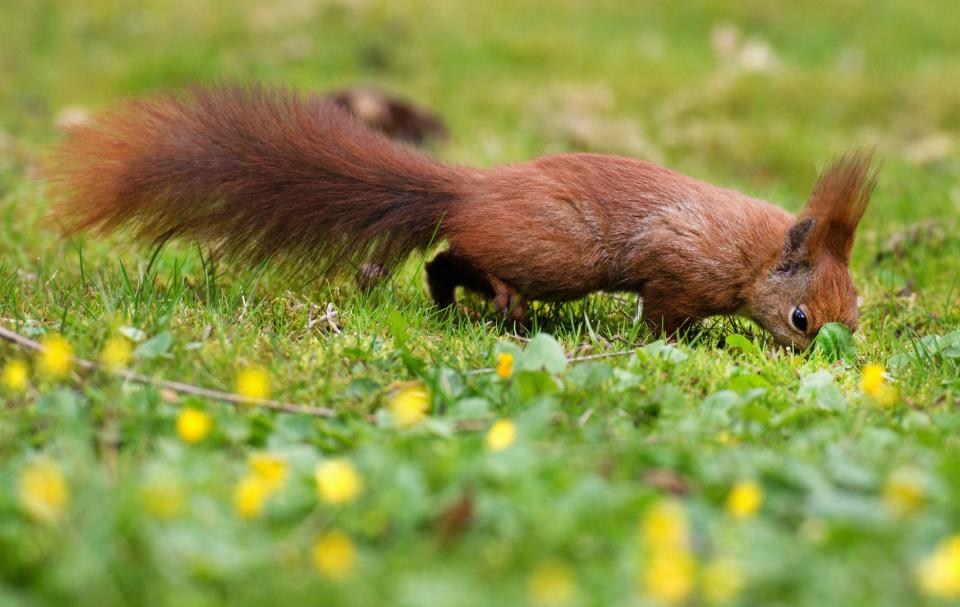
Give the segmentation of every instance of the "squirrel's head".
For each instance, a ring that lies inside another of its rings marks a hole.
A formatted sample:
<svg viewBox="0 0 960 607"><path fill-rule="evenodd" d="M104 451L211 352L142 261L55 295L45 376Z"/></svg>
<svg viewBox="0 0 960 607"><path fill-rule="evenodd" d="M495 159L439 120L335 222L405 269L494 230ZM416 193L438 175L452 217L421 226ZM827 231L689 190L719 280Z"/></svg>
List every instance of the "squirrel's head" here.
<svg viewBox="0 0 960 607"><path fill-rule="evenodd" d="M857 293L848 269L857 226L865 210L876 181L876 173L871 171L871 154L854 154L839 158L822 173L803 212L787 231L778 258L759 281L748 305L752 317L782 344L806 349L824 323L841 322L853 331L857 330L858 316Z"/></svg>

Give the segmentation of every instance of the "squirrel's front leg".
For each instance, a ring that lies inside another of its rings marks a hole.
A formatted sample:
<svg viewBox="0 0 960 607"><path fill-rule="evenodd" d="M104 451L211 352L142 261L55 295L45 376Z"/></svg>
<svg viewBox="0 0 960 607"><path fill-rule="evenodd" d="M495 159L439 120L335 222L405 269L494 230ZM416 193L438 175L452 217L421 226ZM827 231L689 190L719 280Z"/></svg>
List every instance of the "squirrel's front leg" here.
<svg viewBox="0 0 960 607"><path fill-rule="evenodd" d="M655 301L643 300L643 321L657 338L664 336L671 339L675 339L694 323L694 319L687 315L678 312L668 306Z"/></svg>
<svg viewBox="0 0 960 607"><path fill-rule="evenodd" d="M488 275L488 280L494 292L493 301L495 308L504 315L507 320L511 320L522 324L526 324L527 318L527 306L522 296L518 291L501 280L492 275Z"/></svg>

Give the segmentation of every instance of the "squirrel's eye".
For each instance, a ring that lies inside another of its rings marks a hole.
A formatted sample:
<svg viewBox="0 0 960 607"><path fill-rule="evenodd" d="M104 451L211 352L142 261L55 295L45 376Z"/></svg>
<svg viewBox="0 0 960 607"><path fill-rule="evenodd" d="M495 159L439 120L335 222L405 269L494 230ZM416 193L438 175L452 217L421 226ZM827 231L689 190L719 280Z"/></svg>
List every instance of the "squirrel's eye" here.
<svg viewBox="0 0 960 607"><path fill-rule="evenodd" d="M807 331L808 324L806 315L798 306L792 311L791 318L791 322L797 330L803 333Z"/></svg>

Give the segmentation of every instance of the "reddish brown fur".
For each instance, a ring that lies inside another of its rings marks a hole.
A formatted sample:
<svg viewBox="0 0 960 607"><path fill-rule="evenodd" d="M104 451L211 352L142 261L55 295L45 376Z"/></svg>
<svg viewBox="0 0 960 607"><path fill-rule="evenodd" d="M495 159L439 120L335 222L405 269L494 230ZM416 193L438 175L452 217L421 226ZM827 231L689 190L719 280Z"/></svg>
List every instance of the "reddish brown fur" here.
<svg viewBox="0 0 960 607"><path fill-rule="evenodd" d="M558 155L482 171L443 165L396 144L360 125L339 108L283 90L223 88L195 90L183 97L168 96L128 104L69 134L52 164L63 197L54 213L70 232L90 228L104 232L128 223L140 239L182 236L218 244L224 252L255 263L277 256L312 274L333 275L371 263L388 270L413 250L445 238L450 247L428 265L428 283L438 305L452 305L457 285L488 295L508 317L523 319L526 300L570 300L598 290L640 292L646 320L655 330L673 333L689 323L712 315L742 313L755 319L783 343L805 345L826 321L856 322L855 294L847 267L854 232L872 187L868 157L842 158L823 174L800 220L774 205L638 160L587 154ZM811 320L807 332L792 327L789 312L801 305Z"/></svg>
<svg viewBox="0 0 960 607"><path fill-rule="evenodd" d="M71 131L54 155L50 165L62 200L53 211L68 233L91 229L103 233L128 223L138 239L155 240L177 235L215 244L227 254L255 263L281 256L312 275L334 275L357 269L368 260L389 267L405 258L413 248L427 246L469 172L443 166L368 129L331 102L314 97L304 98L286 90L226 88L194 89L184 96L163 96L122 105Z"/></svg>
<svg viewBox="0 0 960 607"><path fill-rule="evenodd" d="M848 264L857 226L866 210L871 194L876 185L876 174L871 172L871 156L867 153L842 158L823 173L815 186L804 215L820 219L811 236L811 248L834 256L843 264Z"/></svg>

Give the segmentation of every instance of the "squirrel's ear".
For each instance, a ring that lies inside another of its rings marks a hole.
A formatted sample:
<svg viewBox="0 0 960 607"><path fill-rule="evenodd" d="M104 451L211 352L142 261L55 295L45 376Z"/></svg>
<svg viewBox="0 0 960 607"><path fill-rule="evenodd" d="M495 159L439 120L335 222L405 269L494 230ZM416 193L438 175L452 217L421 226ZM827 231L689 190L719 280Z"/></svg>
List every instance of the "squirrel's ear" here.
<svg viewBox="0 0 960 607"><path fill-rule="evenodd" d="M813 217L803 217L794 223L787 232L785 238L780 257L775 267L775 272L791 273L810 263L810 255L811 251L809 245L811 234L817 222Z"/></svg>
<svg viewBox="0 0 960 607"><path fill-rule="evenodd" d="M812 192L803 216L816 218L816 228L810 236L808 246L814 255L827 252L843 263L848 264L854 241L856 229L864 213L877 180L876 171L872 169L872 152L859 152L839 157L822 173Z"/></svg>

